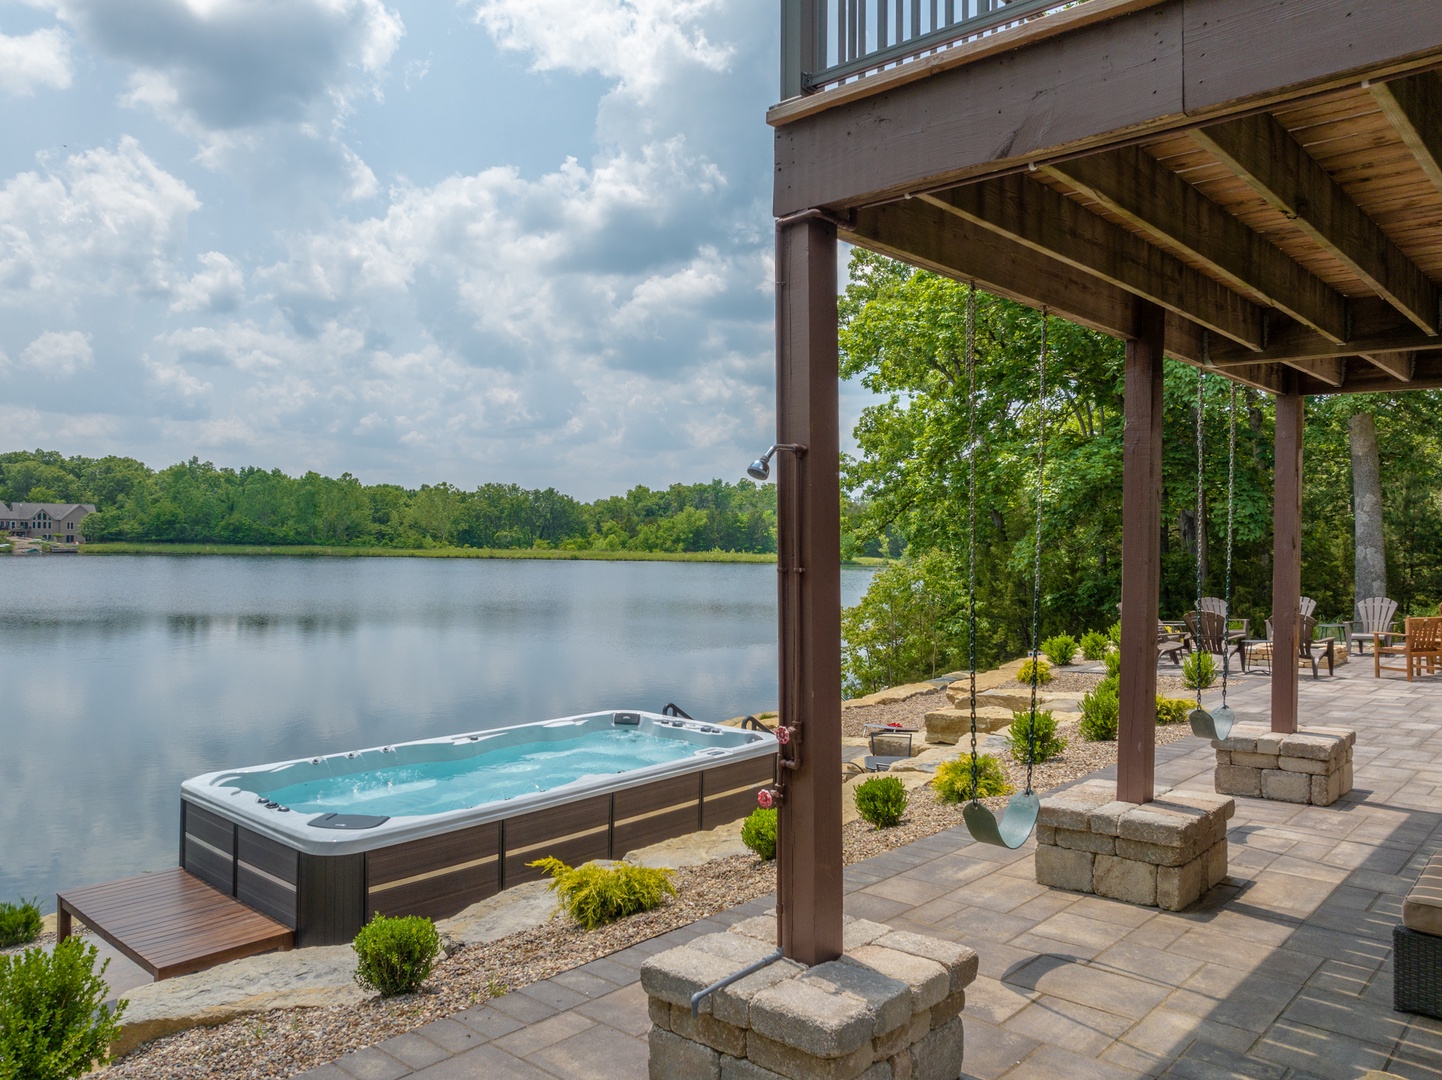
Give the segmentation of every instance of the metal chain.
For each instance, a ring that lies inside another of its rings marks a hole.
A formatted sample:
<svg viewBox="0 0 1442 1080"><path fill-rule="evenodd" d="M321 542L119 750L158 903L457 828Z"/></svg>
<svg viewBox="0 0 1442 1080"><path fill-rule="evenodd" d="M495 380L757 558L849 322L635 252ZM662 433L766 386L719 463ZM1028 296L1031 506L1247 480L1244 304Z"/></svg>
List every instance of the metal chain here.
<svg viewBox="0 0 1442 1080"><path fill-rule="evenodd" d="M1037 703L1039 679L1038 663L1039 651L1039 621L1041 586L1041 563L1045 461L1045 404L1048 351L1048 311L1044 306L1041 311L1041 342L1038 365L1038 399L1036 527L1035 534L1032 609L1032 669L1027 746L1026 793L1032 793L1032 777L1035 758L1035 741L1037 725Z"/></svg>
<svg viewBox="0 0 1442 1080"><path fill-rule="evenodd" d="M976 291L973 281L968 288L965 328L965 361L968 385L968 438L967 445L968 467L968 620L971 784L970 798L973 803L978 802L979 782L979 763L977 747L976 682L977 653L976 644L977 621L976 608L976 369L975 345Z"/></svg>
<svg viewBox="0 0 1442 1080"><path fill-rule="evenodd" d="M1194 531L1196 581L1196 600L1195 615L1197 631L1197 680L1196 699L1197 709L1202 710L1202 690L1201 665L1202 647L1204 643L1202 602L1203 590L1202 562L1204 495L1204 385L1205 373L1198 369L1197 398L1195 414L1195 437L1197 461L1197 489ZM1225 664L1225 624L1224 620L1223 649Z"/></svg>
<svg viewBox="0 0 1442 1080"><path fill-rule="evenodd" d="M1227 516L1224 597L1227 629L1230 625L1230 605L1232 597L1232 568L1234 529L1236 443L1236 430L1237 384L1232 382L1229 415ZM1229 652L1224 649L1221 697L1221 703L1224 708L1227 703L1229 668ZM1246 648L1245 642L1241 648Z"/></svg>

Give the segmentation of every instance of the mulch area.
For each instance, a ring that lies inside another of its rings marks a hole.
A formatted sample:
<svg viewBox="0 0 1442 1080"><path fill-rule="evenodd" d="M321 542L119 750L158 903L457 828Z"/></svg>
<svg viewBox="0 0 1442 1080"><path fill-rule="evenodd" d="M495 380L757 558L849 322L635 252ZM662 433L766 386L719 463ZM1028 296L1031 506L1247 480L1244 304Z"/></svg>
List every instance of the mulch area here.
<svg viewBox="0 0 1442 1080"><path fill-rule="evenodd" d="M138 1049L101 1073L112 1080L280 1080L481 1002L494 995L545 979L775 890L774 864L738 855L675 871L678 894L657 909L590 932L558 917L541 926L485 945L455 948L437 967L422 993L388 1000L373 998L359 1005L277 1011L166 1037ZM916 791L900 826L882 831L860 820L843 826L844 860L848 865L961 824L961 806L936 800L926 786ZM1040 793L1116 763L1116 743L1085 743L1074 720L1059 722L1059 734L1069 742L1064 754L1034 769L1033 786ZM859 735L864 721L923 727L925 713L949 703L939 689L898 703L846 709L842 721ZM1047 688L1052 693L1078 693L1090 689L1102 675L1061 671ZM1157 727L1158 746L1191 735L1186 724ZM1025 783L1025 769L1006 751L1001 756L1011 783L1019 788ZM1161 677L1158 691L1169 696L1189 696L1175 677ZM1006 805L1004 797L983 801L995 811Z"/></svg>

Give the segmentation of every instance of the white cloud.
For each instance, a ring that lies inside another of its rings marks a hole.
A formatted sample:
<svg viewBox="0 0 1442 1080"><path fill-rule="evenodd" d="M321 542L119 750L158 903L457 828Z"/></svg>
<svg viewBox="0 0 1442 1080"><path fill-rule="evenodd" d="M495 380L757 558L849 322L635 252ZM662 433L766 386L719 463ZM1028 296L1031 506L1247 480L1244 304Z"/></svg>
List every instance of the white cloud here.
<svg viewBox="0 0 1442 1080"><path fill-rule="evenodd" d="M41 297L72 305L87 293L168 295L172 261L177 255L189 215L200 208L200 201L187 185L152 162L135 139L123 136L115 150L100 148L75 154L53 167L17 174L0 188L0 306L31 306Z"/></svg>
<svg viewBox="0 0 1442 1080"><path fill-rule="evenodd" d="M21 354L19 360L20 366L38 371L51 377L69 378L82 368L90 367L93 362L93 352L88 335L78 331L45 332L31 342Z"/></svg>
<svg viewBox="0 0 1442 1080"><path fill-rule="evenodd" d="M640 98L650 98L680 66L699 66L716 72L725 69L733 53L727 45L714 43L694 24L705 14L719 7L719 0L593 0L580 4L565 0L479 0L475 18L505 48L528 53L535 71L565 70L580 73L595 72L615 81L622 89Z"/></svg>
<svg viewBox="0 0 1442 1080"><path fill-rule="evenodd" d="M71 83L70 38L62 31L54 27L37 30L25 36L10 36L0 33L0 90L15 97L31 96L39 88L67 89Z"/></svg>
<svg viewBox="0 0 1442 1080"><path fill-rule="evenodd" d="M202 269L174 288L170 311L175 312L203 312L222 313L232 311L243 301L245 293L244 271L236 263L223 253L212 251L198 256Z"/></svg>
<svg viewBox="0 0 1442 1080"><path fill-rule="evenodd" d="M87 43L137 69L125 101L147 105L179 124L194 124L205 130L228 130L279 121L303 121L317 103L338 106L361 93L373 93L405 31L399 16L378 0L126 0L61 0L59 11Z"/></svg>

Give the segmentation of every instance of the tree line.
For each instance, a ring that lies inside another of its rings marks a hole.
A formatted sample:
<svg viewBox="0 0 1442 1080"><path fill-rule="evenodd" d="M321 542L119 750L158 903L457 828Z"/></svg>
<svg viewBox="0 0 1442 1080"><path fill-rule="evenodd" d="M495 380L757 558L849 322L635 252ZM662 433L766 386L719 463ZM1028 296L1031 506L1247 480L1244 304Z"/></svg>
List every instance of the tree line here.
<svg viewBox="0 0 1442 1080"><path fill-rule="evenodd" d="M852 532L859 543L893 531L907 542L907 562L877 574L864 601L845 615L846 671L851 688L864 690L962 668L968 663L968 375L965 363L967 286L856 248L841 309L842 377L861 381L879 400L864 411L856 432L860 455L844 463L844 481L860 507ZM1108 628L1116 619L1121 583L1121 510L1124 352L1123 343L1056 318L1047 319L1046 391L1039 395L1042 316L1031 309L978 291L976 329L976 656L982 665L1023 653L1030 643L1037 498L1042 498L1040 636ZM1377 586L1353 584L1357 544L1383 557L1387 594L1400 603L1399 613L1436 614L1442 582L1442 392L1414 392L1309 398L1305 407L1302 592L1316 599L1319 621L1351 619L1354 600ZM1197 566L1205 596L1225 591L1232 383L1176 362L1165 362L1161 615L1172 619L1195 607ZM1231 583L1234 613L1249 617L1259 637L1271 610L1273 407L1269 396L1242 386L1236 397L1236 456ZM1355 434L1375 432L1374 460L1381 470L1381 513L1354 518L1353 454L1367 450ZM1197 513L1198 460L1194 433L1199 379L1203 398L1202 513ZM1045 481L1037 483L1038 431L1045 428ZM1377 529L1375 540L1353 540L1358 525Z"/></svg>
<svg viewBox="0 0 1442 1080"><path fill-rule="evenodd" d="M745 480L673 485L661 491L638 485L625 494L585 503L552 488L533 490L514 484L488 483L469 490L442 483L411 488L393 484L366 485L348 472L334 479L312 471L294 478L278 470L221 468L196 458L155 471L134 458L65 456L55 450L0 453L0 501L92 503L98 508L82 525L87 541L288 545L375 546L409 549L453 546L493 549L521 548L645 552L728 552L775 553L775 487Z"/></svg>

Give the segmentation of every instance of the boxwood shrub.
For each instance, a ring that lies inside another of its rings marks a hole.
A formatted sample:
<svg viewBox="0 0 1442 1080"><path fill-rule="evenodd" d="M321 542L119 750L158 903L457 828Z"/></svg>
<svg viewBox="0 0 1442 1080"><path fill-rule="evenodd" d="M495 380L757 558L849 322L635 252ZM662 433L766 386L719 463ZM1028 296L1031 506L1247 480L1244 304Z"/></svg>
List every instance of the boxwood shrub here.
<svg viewBox="0 0 1442 1080"><path fill-rule="evenodd" d="M896 826L901 820L908 802L908 792L900 779L893 776L877 776L863 782L854 789L855 806L862 818L878 828L888 828Z"/></svg>
<svg viewBox="0 0 1442 1080"><path fill-rule="evenodd" d="M430 974L440 947L439 935L432 920L420 916L388 917L378 913L357 935L352 945L358 959L355 981L364 989L377 991L384 997L415 993Z"/></svg>
<svg viewBox="0 0 1442 1080"><path fill-rule="evenodd" d="M762 860L773 860L776 856L777 834L777 810L773 808L762 808L758 807L744 820L741 831L741 838L744 844Z"/></svg>

